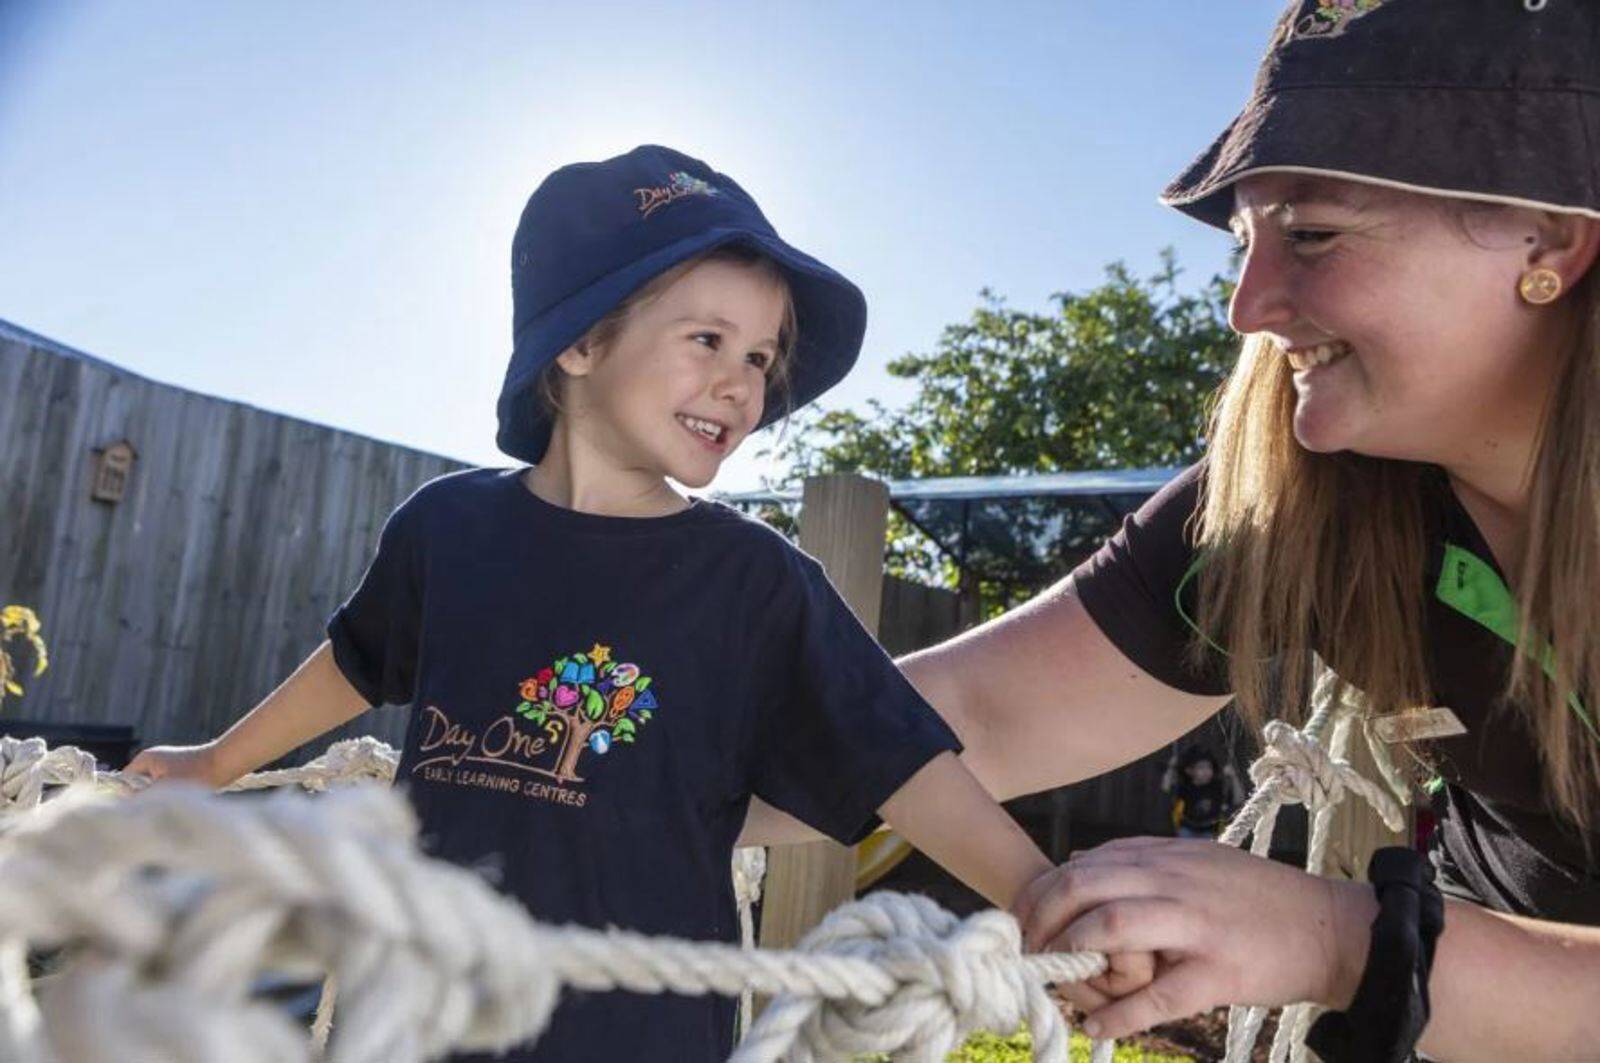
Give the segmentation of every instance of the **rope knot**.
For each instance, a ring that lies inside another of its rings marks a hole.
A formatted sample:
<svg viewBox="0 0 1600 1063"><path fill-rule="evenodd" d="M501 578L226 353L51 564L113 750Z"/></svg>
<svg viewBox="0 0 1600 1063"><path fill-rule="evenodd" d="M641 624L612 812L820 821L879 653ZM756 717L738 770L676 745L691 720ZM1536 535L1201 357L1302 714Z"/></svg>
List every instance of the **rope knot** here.
<svg viewBox="0 0 1600 1063"><path fill-rule="evenodd" d="M1263 729L1263 754L1250 766L1251 780L1261 789L1271 788L1277 801L1284 803L1300 802L1311 812L1338 804L1349 791L1366 800L1391 830L1402 830L1404 822L1400 808L1392 795L1365 778L1345 759L1332 757L1318 741L1280 720L1272 720Z"/></svg>
<svg viewBox="0 0 1600 1063"><path fill-rule="evenodd" d="M0 736L0 812L28 811L39 806L46 786L70 785L95 779L95 760L92 755L71 746L50 749L42 738L19 739L11 736Z"/></svg>
<svg viewBox="0 0 1600 1063"><path fill-rule="evenodd" d="M878 1052L915 1063L939 1063L975 1029L1011 1031L1026 1023L1033 1031L1035 1058L1043 1063L1066 1063L1068 1034L1057 1010L1022 957L1020 928L1010 914L991 909L962 920L921 896L877 894L835 910L799 944L802 952L869 960L891 976L875 999L829 999L787 994L778 998L762 1016L734 1058L739 1063L784 1059L799 1063L818 1063Z"/></svg>
<svg viewBox="0 0 1600 1063"><path fill-rule="evenodd" d="M1263 733L1263 753L1249 768L1250 777L1257 787L1275 786L1279 799L1285 803L1302 803L1310 810L1337 803L1344 797L1344 775L1350 771L1348 762L1332 758L1315 739L1308 737L1281 720L1272 720L1266 724Z"/></svg>
<svg viewBox="0 0 1600 1063"><path fill-rule="evenodd" d="M398 761L397 753L393 748L369 735L333 742L319 759L328 781L351 781L359 779L371 779L386 782L393 778ZM321 789L316 783L308 781L306 789Z"/></svg>

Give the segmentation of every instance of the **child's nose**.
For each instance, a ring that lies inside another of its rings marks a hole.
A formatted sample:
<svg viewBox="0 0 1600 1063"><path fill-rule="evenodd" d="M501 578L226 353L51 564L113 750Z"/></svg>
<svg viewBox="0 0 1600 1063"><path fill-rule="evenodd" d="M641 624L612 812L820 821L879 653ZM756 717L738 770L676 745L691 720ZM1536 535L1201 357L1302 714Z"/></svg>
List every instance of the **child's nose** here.
<svg viewBox="0 0 1600 1063"><path fill-rule="evenodd" d="M716 378L713 383L713 393L718 399L742 405L751 399L754 390L751 386L747 367L741 362L734 364L724 361L719 361Z"/></svg>

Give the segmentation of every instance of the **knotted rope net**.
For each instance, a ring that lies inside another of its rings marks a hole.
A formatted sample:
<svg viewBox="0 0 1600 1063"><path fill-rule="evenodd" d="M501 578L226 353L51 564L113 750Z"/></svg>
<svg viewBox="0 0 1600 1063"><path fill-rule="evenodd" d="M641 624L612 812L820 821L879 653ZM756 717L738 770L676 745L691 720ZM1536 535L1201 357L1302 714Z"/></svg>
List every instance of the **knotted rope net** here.
<svg viewBox="0 0 1600 1063"><path fill-rule="evenodd" d="M286 791L260 801L226 802L190 786L162 787L122 803L91 799L92 792L130 794L142 781L96 770L93 758L79 750L0 736L0 874L9 904L0 910L0 1058L30 1063L157 1057L179 1061L402 1061L432 1059L454 1050L502 1049L540 1034L563 988L741 996L746 1034L733 1063L818 1062L874 1052L917 1063L940 1061L972 1031L1029 1028L1040 1063L1067 1060L1067 1024L1044 986L1091 978L1105 969L1100 954L1023 955L1016 920L995 910L962 920L922 898L880 892L834 911L791 952L755 951L749 906L759 897L765 853L741 849L732 867L745 947L540 924L469 871L430 860L417 851L410 809L387 789L360 787L316 800ZM1367 734L1386 786L1365 780L1345 759L1360 696L1320 666L1309 720L1301 731L1272 720L1250 773L1256 789L1219 840L1266 856L1281 807L1303 803L1313 819L1306 870L1323 872L1334 808L1350 793L1367 802L1392 830L1400 830L1406 790L1379 739ZM301 767L246 776L228 790L298 787L319 792L343 782L392 780L399 754L379 741L364 737L340 742ZM265 970L326 983L311 1039L279 1009L252 998L251 985ZM1313 1007L1286 1008L1270 1051L1271 1063L1302 1063ZM1248 1061L1268 1009L1230 1008L1227 1063ZM29 947L68 949L71 961L36 994L25 965ZM757 1021L749 1022L752 992L775 998ZM1097 1042L1092 1058L1109 1062L1114 1044ZM342 985L337 1028L331 1024L334 984Z"/></svg>
<svg viewBox="0 0 1600 1063"><path fill-rule="evenodd" d="M1361 775L1346 758L1353 723L1363 716L1360 693L1318 660L1309 719L1300 731L1279 720L1269 721L1263 729L1263 752L1249 770L1255 789L1218 839L1221 843L1239 847L1249 838L1251 852L1265 858L1269 853L1279 810L1290 804L1303 804L1311 820L1305 867L1310 874L1324 874L1335 809L1351 793L1365 801L1391 831L1400 832L1405 824L1402 806L1410 795L1380 739L1369 730L1365 732L1385 783L1379 786ZM1284 1008L1269 1053L1269 1063L1306 1063L1309 1054L1304 1043L1316 1010L1313 1004L1301 1003ZM1237 1006L1230 1008L1225 1063L1249 1063L1269 1008ZM1323 743L1331 727L1331 740Z"/></svg>
<svg viewBox="0 0 1600 1063"><path fill-rule="evenodd" d="M749 988L774 998L732 1056L736 1063L834 1060L872 1051L919 1063L940 1061L974 1030L1029 1027L1041 1062L1066 1063L1069 1031L1044 986L1091 977L1105 968L1098 954L1023 955L1016 920L997 910L959 919L923 898L880 893L836 910L793 951L779 952L538 923L470 871L433 860L418 851L410 808L387 788L355 787L315 799L286 790L258 800L228 801L194 787L172 784L120 801L66 795L21 818L0 842L0 872L8 902L0 911L0 954L8 958L0 1059L97 1063L134 1058L285 1063L313 1059L311 1040L286 1014L253 998L251 988L263 970L314 979L328 973L340 984L339 1017L325 1051L332 1063L403 1063L461 1050L499 1050L539 1036L563 988L736 995ZM67 950L68 959L33 998L14 960L27 947Z"/></svg>

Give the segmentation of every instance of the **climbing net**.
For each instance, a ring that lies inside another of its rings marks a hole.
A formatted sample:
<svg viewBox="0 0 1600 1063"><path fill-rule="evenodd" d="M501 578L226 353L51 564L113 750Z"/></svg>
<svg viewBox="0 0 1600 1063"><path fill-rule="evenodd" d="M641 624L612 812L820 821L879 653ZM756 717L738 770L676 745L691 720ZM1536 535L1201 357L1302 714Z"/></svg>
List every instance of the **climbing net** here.
<svg viewBox="0 0 1600 1063"><path fill-rule="evenodd" d="M881 892L836 909L792 951L761 950L745 947L539 923L474 873L422 855L409 806L386 786L333 787L348 780L392 778L397 754L372 738L340 743L304 767L246 777L229 789L285 788L261 800L231 801L183 784L157 787L122 801L104 797L135 788L76 749L0 737L0 1058L28 1063L156 1058L180 1061L372 1063L434 1059L456 1050L501 1050L540 1036L563 989L772 997L734 1052L732 1063L822 1063L876 1052L913 1063L940 1062L973 1031L1029 1029L1039 1063L1066 1063L1070 1031L1045 986L1085 980L1106 969L1099 953L1023 954L1016 920L994 909L962 919L922 898ZM1279 808L1304 802L1313 819L1308 870L1322 870L1332 810L1348 791L1368 801L1394 830L1401 823L1396 791L1362 779L1342 756L1356 715L1336 682L1324 673L1307 727L1268 724L1263 755L1250 770L1257 788L1222 840L1266 854ZM252 992L263 972L327 981L314 1035ZM1281 1020L1271 1059L1300 1059L1311 1010L1296 1005ZM1247 1061L1265 1016L1259 1009L1233 1009L1227 1060ZM60 950L60 970L35 979L27 969L29 950ZM747 858L742 867L747 902L761 877ZM1102 1041L1092 1056L1109 1061L1113 1045ZM314 799L287 788L336 791Z"/></svg>

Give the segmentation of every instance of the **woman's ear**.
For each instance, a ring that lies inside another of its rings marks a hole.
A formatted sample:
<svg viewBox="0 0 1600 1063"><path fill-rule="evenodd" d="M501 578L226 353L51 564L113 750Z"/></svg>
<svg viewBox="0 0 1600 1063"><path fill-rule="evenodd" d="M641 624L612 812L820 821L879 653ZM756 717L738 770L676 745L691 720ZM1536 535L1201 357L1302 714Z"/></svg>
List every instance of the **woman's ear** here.
<svg viewBox="0 0 1600 1063"><path fill-rule="evenodd" d="M1529 243L1528 268L1550 268L1561 276L1563 289L1569 291L1593 266L1600 251L1600 219L1571 213L1546 211L1540 214L1536 233Z"/></svg>

